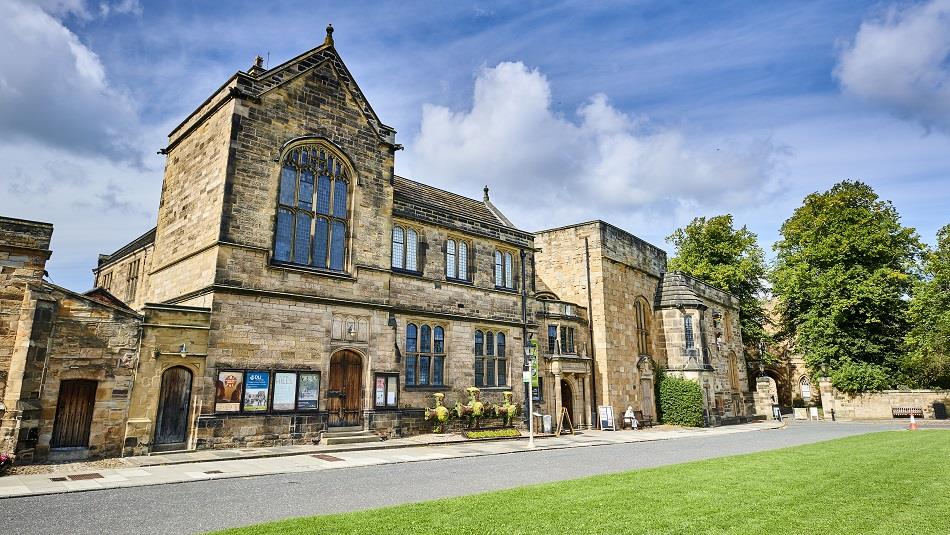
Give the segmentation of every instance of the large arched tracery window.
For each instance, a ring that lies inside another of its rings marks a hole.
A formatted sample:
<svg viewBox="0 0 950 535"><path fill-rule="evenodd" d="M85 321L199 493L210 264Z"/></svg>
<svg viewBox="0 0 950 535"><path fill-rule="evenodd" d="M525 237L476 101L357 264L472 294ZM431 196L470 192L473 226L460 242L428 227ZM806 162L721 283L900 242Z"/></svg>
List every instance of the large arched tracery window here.
<svg viewBox="0 0 950 535"><path fill-rule="evenodd" d="M652 311L644 299L640 298L635 301L636 328L638 344L638 350L640 355L648 356L652 355L652 346L650 336L650 332L651 326L650 322Z"/></svg>
<svg viewBox="0 0 950 535"><path fill-rule="evenodd" d="M317 142L294 145L282 155L274 249L274 259L279 262L296 264L337 271L345 271L349 215L349 203L351 172L341 157L324 144Z"/></svg>

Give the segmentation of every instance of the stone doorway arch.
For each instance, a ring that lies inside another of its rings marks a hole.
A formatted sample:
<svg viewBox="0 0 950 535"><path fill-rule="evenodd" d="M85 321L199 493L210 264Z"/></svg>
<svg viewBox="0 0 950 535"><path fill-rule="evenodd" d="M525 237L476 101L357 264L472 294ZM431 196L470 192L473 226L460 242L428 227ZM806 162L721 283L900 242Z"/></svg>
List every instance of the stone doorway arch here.
<svg viewBox="0 0 950 535"><path fill-rule="evenodd" d="M329 373L329 386L326 394L327 400L328 426L334 427L347 426L362 426L362 357L355 351L345 349L334 353L331 357Z"/></svg>

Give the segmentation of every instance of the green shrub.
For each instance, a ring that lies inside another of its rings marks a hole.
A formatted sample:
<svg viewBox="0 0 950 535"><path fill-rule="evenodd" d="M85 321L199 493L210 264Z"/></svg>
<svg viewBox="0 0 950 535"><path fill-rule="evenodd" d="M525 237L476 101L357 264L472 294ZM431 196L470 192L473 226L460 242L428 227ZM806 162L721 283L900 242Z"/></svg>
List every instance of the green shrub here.
<svg viewBox="0 0 950 535"><path fill-rule="evenodd" d="M847 362L831 372L830 376L834 387L840 391L853 395L862 392L871 392L884 390L892 387L892 378L886 369L879 365L863 362Z"/></svg>
<svg viewBox="0 0 950 535"><path fill-rule="evenodd" d="M657 387L657 397L660 421L665 424L699 427L703 425L703 396L699 384L689 380L667 375L661 372L658 376Z"/></svg>
<svg viewBox="0 0 950 535"><path fill-rule="evenodd" d="M521 435L520 431L514 428L502 428L504 429L473 431L465 432L465 437L469 439L496 438L501 437L515 437Z"/></svg>

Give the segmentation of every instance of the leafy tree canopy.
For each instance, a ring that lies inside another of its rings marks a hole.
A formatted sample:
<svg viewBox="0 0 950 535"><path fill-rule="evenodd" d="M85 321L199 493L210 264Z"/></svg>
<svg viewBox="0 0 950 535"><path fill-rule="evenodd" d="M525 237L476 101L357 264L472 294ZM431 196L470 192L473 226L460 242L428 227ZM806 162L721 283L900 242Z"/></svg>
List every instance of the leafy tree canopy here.
<svg viewBox="0 0 950 535"><path fill-rule="evenodd" d="M738 298L740 306L740 322L743 341L748 348L756 348L767 336L764 328L766 317L760 298L764 290L765 267L763 250L758 244L757 236L745 227L734 229L732 215L722 215L709 218L697 217L684 228L678 229L666 239L675 246L675 256L669 260L669 268L686 274L728 291Z"/></svg>
<svg viewBox="0 0 950 535"><path fill-rule="evenodd" d="M794 336L797 349L814 375L829 374L839 389L852 392L881 389L890 385L880 378L890 378L891 385L899 379L900 353L907 328L907 298L915 280L915 267L923 249L915 230L900 225L898 212L889 201L881 200L869 186L857 181L842 181L826 192L810 194L781 228L782 239L773 246L778 255L771 276L774 294L778 297L783 330Z"/></svg>
<svg viewBox="0 0 950 535"><path fill-rule="evenodd" d="M950 224L938 231L936 249L925 256L924 279L917 282L908 312L911 329L906 337L906 353L905 369L915 386L926 387L950 388Z"/></svg>

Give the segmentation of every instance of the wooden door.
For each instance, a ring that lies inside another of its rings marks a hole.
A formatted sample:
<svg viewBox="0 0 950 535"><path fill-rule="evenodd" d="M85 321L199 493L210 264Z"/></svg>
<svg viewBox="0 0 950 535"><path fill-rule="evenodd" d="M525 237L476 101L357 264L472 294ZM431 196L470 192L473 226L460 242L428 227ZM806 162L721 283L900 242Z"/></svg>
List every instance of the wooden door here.
<svg viewBox="0 0 950 535"><path fill-rule="evenodd" d="M343 351L336 354L331 358L329 387L327 392L328 426L354 426L361 425L362 401L362 391L361 386L362 366L361 357L356 353L349 351Z"/></svg>
<svg viewBox="0 0 950 535"><path fill-rule="evenodd" d="M561 389L561 399L562 407L566 408L573 424L575 417L573 409L573 392L571 386L567 381L562 379L560 387Z"/></svg>
<svg viewBox="0 0 950 535"><path fill-rule="evenodd" d="M154 449L158 451L165 450L182 449L186 448L191 395L192 375L190 370L181 366L177 366L168 369L163 373L155 431Z"/></svg>
<svg viewBox="0 0 950 535"><path fill-rule="evenodd" d="M653 382L648 379L641 379L641 411L644 417L647 417L653 419L655 414L654 407L654 401Z"/></svg>
<svg viewBox="0 0 950 535"><path fill-rule="evenodd" d="M52 439L50 444L51 448L82 447L88 447L90 430L93 415L97 385L97 381L91 380L65 380L60 383L60 387Z"/></svg>

